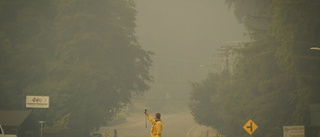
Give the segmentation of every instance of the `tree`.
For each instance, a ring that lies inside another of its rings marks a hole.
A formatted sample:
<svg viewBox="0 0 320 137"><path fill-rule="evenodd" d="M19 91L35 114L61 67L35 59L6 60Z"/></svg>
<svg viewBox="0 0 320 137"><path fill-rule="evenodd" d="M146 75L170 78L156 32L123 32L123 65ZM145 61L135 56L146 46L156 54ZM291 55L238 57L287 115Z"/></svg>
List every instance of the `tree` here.
<svg viewBox="0 0 320 137"><path fill-rule="evenodd" d="M239 22L243 24L246 28L248 32L248 36L251 38L256 40L264 37L268 31L269 27L270 27L270 23L272 19L272 0L266 0L262 1L258 0L225 0L226 3L228 7L234 9L234 13Z"/></svg>
<svg viewBox="0 0 320 137"><path fill-rule="evenodd" d="M69 121L63 124L63 128L60 125L52 126L47 131L51 131L61 132L59 128L65 129L74 136L84 136L88 135L90 131L112 119L122 107L130 102L132 96L141 94L149 88L148 83L152 81L149 71L152 61L150 57L152 53L143 49L137 41L134 30L135 26L135 18L136 14L134 2L130 0L85 1L79 0L72 1L64 0L55 1L9 1L1 2L1 10L0 14L9 19L2 23L3 28L0 34L1 42L5 45L1 45L1 64L0 75L2 79L0 85L4 85L2 90L8 98L12 98L16 101L24 95L43 95L50 96L50 109L38 109L33 111L32 116L36 119L45 120L49 123L54 123L54 121ZM12 87L18 87L11 92L5 91ZM20 6L24 8L11 8ZM14 15L6 15L7 13Z"/></svg>
<svg viewBox="0 0 320 137"><path fill-rule="evenodd" d="M0 65L1 88L0 91L4 98L1 104L7 104L0 107L3 109L17 109L23 107L23 101L25 97L23 98L25 87L37 84L44 79L44 73L45 61L47 58L45 47L50 45L46 41L49 35L48 30L42 28L48 28L50 25L52 15L50 3L41 1L42 2L34 1L26 1L19 0L15 1L0 1L0 12L2 19L0 33L0 52L1 56ZM41 10L46 9L48 10Z"/></svg>
<svg viewBox="0 0 320 137"><path fill-rule="evenodd" d="M196 119L216 117L220 119L209 119L206 123L213 123L210 126L217 128L221 132L229 136L246 136L247 133L241 128L248 119L251 119L259 125L259 129L253 133L257 136L263 136L267 137L282 136L282 126L287 125L305 125L306 129L306 136L314 136L314 129L310 128L310 117L308 108L309 104L315 103L319 103L319 71L320 63L319 65L320 54L309 49L310 47L315 46L319 43L319 18L314 18L319 16L319 1L313 1L303 0L293 1L268 1L263 10L268 12L269 19L263 22L267 25L264 32L255 31L251 33L253 42L248 43L246 47L239 51L240 55L236 70L234 72L228 80L213 79L209 77L204 83L208 83L193 89L193 93L198 93L207 98L212 98L210 104L211 108L218 108L220 113L206 113L202 116L194 115ZM231 5L235 6L237 14L242 15L240 19L247 20L251 13L240 9L250 9L253 5L248 1L236 1L228 0ZM254 21L243 21L249 32L257 25ZM229 83L228 86L217 88L218 82ZM198 106L205 105L200 103L203 98L197 98L195 102L199 101ZM205 92L200 89L207 89L208 87L212 92ZM264 13L257 16L264 17ZM263 7L258 3L257 7ZM259 12L263 8L257 8ZM215 88L210 88L213 84ZM220 121L224 121L222 125Z"/></svg>

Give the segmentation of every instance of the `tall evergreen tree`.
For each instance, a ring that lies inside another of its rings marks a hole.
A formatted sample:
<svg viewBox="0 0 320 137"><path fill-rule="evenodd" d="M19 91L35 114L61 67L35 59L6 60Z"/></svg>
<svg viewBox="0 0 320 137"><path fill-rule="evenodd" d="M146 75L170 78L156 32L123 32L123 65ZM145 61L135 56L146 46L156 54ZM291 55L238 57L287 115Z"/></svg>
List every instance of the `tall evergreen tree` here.
<svg viewBox="0 0 320 137"><path fill-rule="evenodd" d="M148 83L152 81L149 71L152 61L150 57L152 53L143 49L139 44L135 35L135 23L136 17L135 3L131 0L120 0L88 1L76 0L72 1L66 0L41 1L37 0L27 1L1 1L0 14L6 19L1 23L0 36L1 52L0 73L0 91L6 100L0 100L10 102L10 106L1 106L2 109L9 108L21 108L24 95L43 95L50 96L50 109L35 109L32 115L38 119L57 124L45 129L49 132L60 132L65 129L73 136L87 136L91 130L104 124L112 118L124 105L129 103L132 96L141 94L149 88Z"/></svg>

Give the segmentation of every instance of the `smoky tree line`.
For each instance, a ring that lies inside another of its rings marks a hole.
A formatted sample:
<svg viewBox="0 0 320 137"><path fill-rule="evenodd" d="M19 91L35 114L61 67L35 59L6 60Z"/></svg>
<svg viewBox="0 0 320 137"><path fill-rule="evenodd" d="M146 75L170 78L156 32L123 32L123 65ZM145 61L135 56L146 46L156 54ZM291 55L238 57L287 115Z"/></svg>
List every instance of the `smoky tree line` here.
<svg viewBox="0 0 320 137"><path fill-rule="evenodd" d="M34 109L31 116L35 118L34 122L44 120L51 125L45 127L45 132L55 133L68 131L73 136L86 136L94 128L106 123L120 110L123 105L128 104L133 96L141 94L149 88L148 83L152 81L149 71L152 61L150 57L152 53L143 49L136 40L135 29L136 12L134 0L97 0L91 1L75 0L71 1L67 0L32 0L28 1L20 0L0 1L0 14L2 18L0 24L0 109L24 109L25 95L41 95L50 97L50 109Z"/></svg>
<svg viewBox="0 0 320 137"><path fill-rule="evenodd" d="M235 14L238 19L247 29L247 35L251 37L252 42L247 43L243 49L238 50L239 55L235 70L232 74L228 70L214 74L209 74L207 78L203 82L194 83L189 106L196 121L200 124L209 126L218 129L219 132L230 137L244 137L248 135L242 127L250 118L260 127L254 132L254 136L267 137L282 137L283 126L294 125L305 125L306 136L316 136L316 128L310 127L310 118L309 105L320 103L320 51L310 50L311 47L320 47L320 1L310 0L266 0L262 1L258 0L226 0L227 5L234 8Z"/></svg>

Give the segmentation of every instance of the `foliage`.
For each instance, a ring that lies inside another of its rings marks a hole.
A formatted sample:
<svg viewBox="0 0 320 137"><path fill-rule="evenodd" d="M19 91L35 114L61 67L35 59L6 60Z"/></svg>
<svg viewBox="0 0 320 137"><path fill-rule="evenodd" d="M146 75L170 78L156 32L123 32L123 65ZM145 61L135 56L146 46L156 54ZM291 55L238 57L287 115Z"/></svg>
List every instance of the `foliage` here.
<svg viewBox="0 0 320 137"><path fill-rule="evenodd" d="M93 129L111 120L121 107L129 103L132 96L141 94L149 88L148 83L152 81L149 71L152 61L150 57L152 53L143 49L139 44L135 35L135 19L136 14L135 5L132 0L109 0L101 1L63 0L39 1L35 0L29 1L19 0L15 1L0 1L0 14L3 18L0 31L0 79L0 92L3 99L1 104L10 104L5 106L1 105L1 109L16 108L21 108L25 95L44 95L50 97L50 109L35 109L31 115L37 119L44 120L48 122L63 120L66 115L69 122L51 127L50 131L59 132L61 127L72 132L74 136L86 136Z"/></svg>
<svg viewBox="0 0 320 137"><path fill-rule="evenodd" d="M59 120L54 122L54 125L51 126L45 125L43 129L45 131L43 132L51 133L55 133L59 132L70 129L68 128L70 113L64 116Z"/></svg>
<svg viewBox="0 0 320 137"><path fill-rule="evenodd" d="M262 2L253 0L238 1L234 0L227 0L228 4L235 8L236 15L247 28L252 40L246 47L239 51L240 55L235 72L229 76L222 72L218 74L210 74L206 80L201 83L194 83L191 97L190 108L195 119L198 123L210 126L219 129L219 132L228 136L248 136L242 127L250 118L259 126L258 130L254 132L254 136L275 137L282 137L282 127L289 125L305 125L306 131L306 136L315 136L314 128L310 128L310 116L308 108L309 104L320 103L319 82L320 74L319 72L320 66L319 62L320 58L320 52L310 50L310 47L319 46L320 42L319 23L319 10L320 2L309 0L289 0L283 1L271 0ZM257 26L266 26L262 27L264 31L257 31L253 28ZM261 11L256 13L257 18L247 18L252 16L253 11ZM266 19L263 21L259 20L262 18ZM265 18L267 14L269 18Z"/></svg>
<svg viewBox="0 0 320 137"><path fill-rule="evenodd" d="M40 12L36 10L44 8L51 9L47 2L31 2L19 0L15 1L1 1L0 6L0 13L2 20L0 24L1 27L0 32L0 72L1 81L0 83L1 87L0 92L4 98L1 103L6 105L0 108L15 109L20 108L23 103L19 101L24 99L24 91L27 86L34 85L40 82L44 79L44 65L46 57L45 47L50 45L50 43L44 44L47 39L46 30L40 29L48 26L51 20L49 18L51 14L50 10L45 10Z"/></svg>
<svg viewBox="0 0 320 137"><path fill-rule="evenodd" d="M109 123L108 121L108 126L116 125L122 123L126 122L127 118L126 120L127 115L123 113L118 113Z"/></svg>

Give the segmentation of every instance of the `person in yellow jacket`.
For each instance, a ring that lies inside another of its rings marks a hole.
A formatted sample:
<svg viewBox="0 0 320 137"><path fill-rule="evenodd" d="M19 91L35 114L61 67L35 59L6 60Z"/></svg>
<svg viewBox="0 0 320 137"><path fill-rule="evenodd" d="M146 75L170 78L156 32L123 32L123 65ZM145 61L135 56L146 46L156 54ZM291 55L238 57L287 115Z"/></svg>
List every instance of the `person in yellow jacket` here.
<svg viewBox="0 0 320 137"><path fill-rule="evenodd" d="M155 115L153 119L151 116L147 113L149 112L145 112L145 114L150 122L152 123L151 130L151 137L161 137L162 127L161 114L159 113L155 113Z"/></svg>

